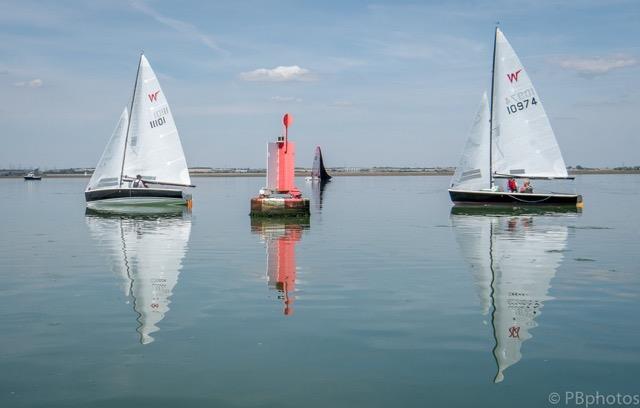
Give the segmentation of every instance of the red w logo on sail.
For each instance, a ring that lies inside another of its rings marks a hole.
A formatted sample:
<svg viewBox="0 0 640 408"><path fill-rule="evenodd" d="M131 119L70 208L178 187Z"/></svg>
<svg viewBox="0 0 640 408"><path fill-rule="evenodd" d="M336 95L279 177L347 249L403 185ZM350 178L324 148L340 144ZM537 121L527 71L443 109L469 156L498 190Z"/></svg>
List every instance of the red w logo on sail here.
<svg viewBox="0 0 640 408"><path fill-rule="evenodd" d="M159 90L153 93L148 94L148 96L151 102L153 102L157 101L158 95L160 92Z"/></svg>
<svg viewBox="0 0 640 408"><path fill-rule="evenodd" d="M510 74L507 74L507 78L509 79L510 83L513 83L514 79L517 83L519 74L522 70L523 69L520 69Z"/></svg>

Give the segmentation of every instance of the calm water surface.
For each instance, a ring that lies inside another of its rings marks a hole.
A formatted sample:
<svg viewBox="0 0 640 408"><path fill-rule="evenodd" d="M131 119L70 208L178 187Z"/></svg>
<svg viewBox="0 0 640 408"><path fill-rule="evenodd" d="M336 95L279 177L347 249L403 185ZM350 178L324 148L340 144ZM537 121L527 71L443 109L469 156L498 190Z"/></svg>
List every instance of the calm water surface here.
<svg viewBox="0 0 640 408"><path fill-rule="evenodd" d="M314 198L310 220L296 223L250 223L249 199L264 184L262 178L225 178L195 179L194 211L160 216L108 217L85 214L84 179L46 179L41 182L0 180L0 258L0 407L172 406L301 407L551 406L548 394L558 391L564 403L565 392L640 394L640 279L639 230L640 176L580 176L576 184L585 197L585 211L542 215L453 213L446 191L448 177L341 177L328 184L322 194L298 180L306 195Z"/></svg>

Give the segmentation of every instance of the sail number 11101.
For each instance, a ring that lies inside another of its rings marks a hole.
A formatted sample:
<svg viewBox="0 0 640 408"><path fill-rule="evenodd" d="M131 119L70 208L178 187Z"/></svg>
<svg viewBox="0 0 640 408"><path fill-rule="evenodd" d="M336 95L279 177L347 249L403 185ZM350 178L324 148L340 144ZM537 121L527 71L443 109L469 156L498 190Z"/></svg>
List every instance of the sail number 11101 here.
<svg viewBox="0 0 640 408"><path fill-rule="evenodd" d="M514 104L511 104L506 106L508 114L514 114L518 112L528 108L531 105L536 105L538 102L535 97L530 98L532 99L524 99Z"/></svg>

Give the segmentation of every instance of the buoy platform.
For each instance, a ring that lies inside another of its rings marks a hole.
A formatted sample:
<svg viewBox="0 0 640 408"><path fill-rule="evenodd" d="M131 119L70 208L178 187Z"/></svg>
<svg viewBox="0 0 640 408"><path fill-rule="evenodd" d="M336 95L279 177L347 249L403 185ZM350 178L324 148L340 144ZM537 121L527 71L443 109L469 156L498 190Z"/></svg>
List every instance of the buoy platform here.
<svg viewBox="0 0 640 408"><path fill-rule="evenodd" d="M274 216L281 217L302 217L310 215L310 201L308 198L274 197L268 196L270 197L255 197L251 199L251 208L250 215L253 217L257 216L264 217L270 217Z"/></svg>

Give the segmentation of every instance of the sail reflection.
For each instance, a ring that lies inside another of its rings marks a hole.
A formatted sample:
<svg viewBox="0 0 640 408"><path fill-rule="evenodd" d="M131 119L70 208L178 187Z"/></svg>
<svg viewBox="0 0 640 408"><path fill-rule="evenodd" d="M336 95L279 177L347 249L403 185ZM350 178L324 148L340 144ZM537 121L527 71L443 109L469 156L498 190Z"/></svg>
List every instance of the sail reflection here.
<svg viewBox="0 0 640 408"><path fill-rule="evenodd" d="M570 214L560 216L518 215L485 215L469 213L457 209L450 215L456 238L464 258L470 264L472 276L480 302L483 315L491 314L491 320L495 342L493 354L497 364L497 372L494 379L496 383L503 381L505 370L522 359L521 347L524 342L533 337L530 330L538 326L536 320L541 312L545 301L551 299L548 294L551 282L564 257L568 233L568 225L560 225Z"/></svg>
<svg viewBox="0 0 640 408"><path fill-rule="evenodd" d="M324 191L328 182L317 179L311 179L311 187L312 191L311 198L312 204L317 213L320 213L322 209L322 206Z"/></svg>
<svg viewBox="0 0 640 408"><path fill-rule="evenodd" d="M191 229L190 213L183 206L161 212L132 215L99 213L87 209L86 222L93 238L106 248L114 271L120 278L124 295L130 298L134 310L137 314L138 330L141 344L148 344L154 341L152 334L160 329L158 325L169 310L170 299L178 278L186 252Z"/></svg>
<svg viewBox="0 0 640 408"><path fill-rule="evenodd" d="M293 307L296 278L296 261L295 246L302 237L303 231L309 229L309 216L300 218L251 218L251 228L252 232L259 235L266 245L268 286L279 293L278 297L283 303L283 315L293 315Z"/></svg>

